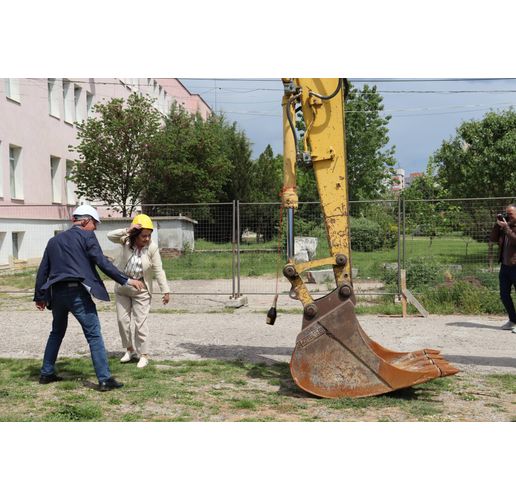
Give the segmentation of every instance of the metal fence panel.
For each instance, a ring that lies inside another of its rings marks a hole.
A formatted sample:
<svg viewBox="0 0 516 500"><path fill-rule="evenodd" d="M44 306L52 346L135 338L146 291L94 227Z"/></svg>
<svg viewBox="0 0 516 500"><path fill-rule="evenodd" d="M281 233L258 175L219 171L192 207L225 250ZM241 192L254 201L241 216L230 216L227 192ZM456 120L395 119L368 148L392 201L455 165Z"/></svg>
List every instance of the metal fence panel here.
<svg viewBox="0 0 516 500"><path fill-rule="evenodd" d="M488 241L489 234L495 223L497 213L501 212L512 200L508 198L491 198L487 199L404 200L404 221L402 261L403 267L407 267L415 260L433 262L442 266L450 273L465 273L488 272L497 269L497 247Z"/></svg>
<svg viewBox="0 0 516 500"><path fill-rule="evenodd" d="M142 211L157 221L160 247L164 268L168 279L174 282L173 293L194 294L222 294L230 296L234 294L235 269L234 265L235 255L234 233L235 203L213 203L215 204L142 205Z"/></svg>
<svg viewBox="0 0 516 500"><path fill-rule="evenodd" d="M291 286L281 273L286 260L286 222L279 203L234 203L146 205L138 207L153 218L156 228L152 237L159 243L167 276L173 283L172 290L175 294L213 295L219 294L235 297L239 295L288 293ZM377 291L387 279L397 284L397 289L389 288L390 293L399 292L399 273L401 268L407 269L416 262L434 263L451 275L497 271L497 248L488 242L488 236L495 222L495 216L512 202L513 198L405 200L401 197L394 200L373 200L349 203L353 276L357 293L367 293L366 283L374 283ZM5 273L17 268L38 265L48 239L69 227L73 206L0 205L0 271ZM319 202L301 202L295 216L296 259L307 258L311 260L330 256L325 227ZM105 253L112 256L119 250L107 238L107 231L130 225L133 214L125 218L110 207L97 205L103 221L95 233ZM334 285L331 281L309 283L309 289L314 295L327 293Z"/></svg>

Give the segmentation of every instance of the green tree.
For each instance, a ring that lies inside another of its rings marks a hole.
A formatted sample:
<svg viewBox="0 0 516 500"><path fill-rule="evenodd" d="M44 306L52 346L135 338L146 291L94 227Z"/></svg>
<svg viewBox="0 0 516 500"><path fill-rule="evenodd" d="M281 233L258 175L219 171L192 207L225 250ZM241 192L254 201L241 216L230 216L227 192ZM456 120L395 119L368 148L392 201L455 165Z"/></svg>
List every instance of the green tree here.
<svg viewBox="0 0 516 500"><path fill-rule="evenodd" d="M253 163L252 168L248 173L251 191L249 201L256 202L280 201L280 193L283 183L283 159L282 155L274 155L271 145L267 145L265 149Z"/></svg>
<svg viewBox="0 0 516 500"><path fill-rule="evenodd" d="M483 119L464 122L457 128L456 136L444 142L433 156L433 165L437 170L439 180L448 191L450 196L459 198L470 197L502 197L515 192L516 188L516 112L512 109L501 112L488 112Z"/></svg>
<svg viewBox="0 0 516 500"><path fill-rule="evenodd" d="M437 178L433 168L430 164L424 173L414 178L409 186L403 190L404 198L412 200L429 200L441 198L446 196L446 192Z"/></svg>
<svg viewBox="0 0 516 500"><path fill-rule="evenodd" d="M384 116L380 115L384 108L382 103L383 99L375 86L370 87L366 84L361 91L350 85L349 92L346 99L345 112L346 150L349 192L350 200L375 199L387 191L386 181L390 180L396 162L394 156L396 147L386 148L389 141L388 132L389 115Z"/></svg>
<svg viewBox="0 0 516 500"><path fill-rule="evenodd" d="M405 213L407 226L409 230L423 236L430 237L429 244L431 245L434 237L445 232L456 219L455 215L457 211L452 209L444 202L438 200L446 195L444 190L438 181L432 167L429 165L426 172L414 179L409 187L403 191L403 196L405 200Z"/></svg>
<svg viewBox="0 0 516 500"><path fill-rule="evenodd" d="M100 200L120 210L123 216L130 214L139 202L143 191L148 182L157 157L157 140L161 124L161 115L153 106L151 99L137 94L131 94L125 103L123 99L112 99L107 103L94 105L94 111L97 115L77 125L77 137L79 141L78 146L70 146L70 150L79 153L79 160L75 161L70 176L77 186L76 192L79 197L83 196L91 200Z"/></svg>
<svg viewBox="0 0 516 500"><path fill-rule="evenodd" d="M267 145L265 149L253 163L251 170L248 173L248 178L250 189L250 196L248 201L256 203L271 202L280 202L280 194L283 182L283 160L282 155L274 155L271 145ZM269 241L277 236L277 224L279 212L279 205L247 205L242 213L242 222L245 222L245 226L263 237L265 241Z"/></svg>
<svg viewBox="0 0 516 500"><path fill-rule="evenodd" d="M224 188L232 171L232 165L227 153L227 147L225 143L227 125L222 115L211 115L205 120L198 114L193 116L180 106L173 105L166 119L160 139L160 149L161 153L152 172L152 178L144 194L145 204L170 203L203 203L216 202L224 198Z"/></svg>
<svg viewBox="0 0 516 500"><path fill-rule="evenodd" d="M251 201L253 188L251 178L254 167L254 163L251 158L252 153L251 144L248 138L243 131L238 130L236 123L224 126L224 145L227 157L231 165L231 174L227 177L226 182L223 188L223 198L219 201L230 201L234 200Z"/></svg>

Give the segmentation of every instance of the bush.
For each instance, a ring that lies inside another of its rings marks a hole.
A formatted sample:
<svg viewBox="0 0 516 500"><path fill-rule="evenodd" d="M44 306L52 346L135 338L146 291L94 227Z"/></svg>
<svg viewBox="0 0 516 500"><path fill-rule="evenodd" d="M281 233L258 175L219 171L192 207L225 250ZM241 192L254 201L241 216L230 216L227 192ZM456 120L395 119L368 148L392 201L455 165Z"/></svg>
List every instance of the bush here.
<svg viewBox="0 0 516 500"><path fill-rule="evenodd" d="M442 285L432 288L428 288L420 297L422 302L430 313L447 314L459 313L466 314L502 314L505 312L502 304L497 294L482 286L475 286L474 284L463 281L459 281L450 285Z"/></svg>
<svg viewBox="0 0 516 500"><path fill-rule="evenodd" d="M434 286L443 281L443 266L432 258L419 257L406 260L406 274L407 288L411 290L423 290L429 286ZM392 269L384 269L383 274L383 280L387 285L397 283L398 270Z"/></svg>
<svg viewBox="0 0 516 500"><path fill-rule="evenodd" d="M476 271L474 275L482 285L490 290L499 291L499 281L498 272L486 272Z"/></svg>
<svg viewBox="0 0 516 500"><path fill-rule="evenodd" d="M394 248L397 240L397 227L393 224L382 226L378 222L362 217L358 218L350 217L351 243L351 247L353 251L358 251L371 252L375 250L386 248Z"/></svg>

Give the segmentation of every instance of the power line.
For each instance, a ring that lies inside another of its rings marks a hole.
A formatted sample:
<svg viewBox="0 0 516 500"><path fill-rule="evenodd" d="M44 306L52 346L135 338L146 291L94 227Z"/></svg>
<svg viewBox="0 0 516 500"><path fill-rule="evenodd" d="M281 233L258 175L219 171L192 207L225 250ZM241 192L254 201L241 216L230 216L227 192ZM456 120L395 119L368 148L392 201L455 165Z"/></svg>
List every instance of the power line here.
<svg viewBox="0 0 516 500"><path fill-rule="evenodd" d="M478 111L484 109L490 109L497 106L508 107L516 106L516 103L512 103L507 103L473 104L443 106L437 107L411 108L403 108L376 110L353 110L345 109L345 114L360 114L377 113L403 117L416 116L421 116L437 114L445 114ZM239 110L241 111L223 109L219 112L227 114L235 114L255 116L274 117L281 117L281 112L273 113L269 113L251 110ZM394 113L407 113L431 111L438 111L440 110L444 110L443 112L402 115ZM476 108L474 109L467 109L469 108Z"/></svg>
<svg viewBox="0 0 516 500"><path fill-rule="evenodd" d="M514 89L494 89L440 90L412 90L402 89L398 90L376 89L376 92L368 92L358 89L356 91L363 94L472 94L477 94L516 93L516 88ZM370 82L374 83L421 82L458 82L505 81L514 81L516 86L516 79L512 79L494 78L490 79L415 79L353 80L351 81L366 83ZM206 91L201 93L216 92L218 91L232 93L250 93L260 91L266 91L283 92L283 88L265 88L261 87L253 88L210 86L211 87L199 86L195 86L196 89L203 89ZM140 83L131 84L120 81L105 82L98 80L92 82L88 80L74 79L69 79L70 83L118 86L122 87L145 88L154 88L154 84ZM218 78L214 81L248 81L250 82L271 81L275 80L255 79L248 80L240 79L224 79ZM186 98L194 98L197 94L190 91L188 87L181 83L190 95L180 96ZM46 82L46 79L29 78L23 80L32 80L36 86L42 82ZM205 79L189 79L192 80L207 80Z"/></svg>
<svg viewBox="0 0 516 500"><path fill-rule="evenodd" d="M471 81L495 81L516 80L515 78L384 78L371 78L367 79L357 78L348 78L352 82L358 82L362 83L367 82L380 82L384 83L391 82L451 82L462 81L466 82ZM215 78L219 81L256 82L272 82L279 81L281 78ZM213 80L210 78L180 78L183 80L196 80L200 81Z"/></svg>
<svg viewBox="0 0 516 500"><path fill-rule="evenodd" d="M443 106L441 107L428 107L385 109L380 111L381 114L389 114L393 117L406 117L427 116L439 114L453 114L497 107L516 106L516 103L505 102L503 103L485 103ZM244 101L240 103L233 101L219 101L217 98L215 112L219 111L229 115L237 115L261 117L278 117L282 115L278 104L278 111L273 113L253 110L230 110L220 109L220 104L247 105L274 103L279 101ZM411 90L395 91L382 91L379 93L397 93L410 94L414 93L435 94L445 94L486 93L491 94L516 93L516 90L471 90L439 91L415 91ZM146 85L145 83L133 84L127 84L115 78L115 81L107 82L95 81L95 84L103 85L118 86L126 88L131 87L137 88L144 87L150 87L155 88L153 84ZM47 79L24 79L24 85L31 85L46 89ZM177 101L192 99L196 99L196 95L175 96L169 92L169 97ZM375 110L357 110L355 111L347 109L345 113L373 113L378 112ZM97 99L102 98L110 98L111 96L100 93L95 93ZM86 83L86 80L77 79L75 80L67 80L73 83ZM217 90L224 91L228 89L211 87L210 90L217 92ZM260 89L246 89L247 92L253 92ZM26 93L20 93L20 96L25 97ZM431 113L438 110L443 110L436 113ZM228 81L235 79L224 79ZM93 83L88 80L87 83ZM42 100L47 97L41 97ZM415 112L421 112L416 115Z"/></svg>

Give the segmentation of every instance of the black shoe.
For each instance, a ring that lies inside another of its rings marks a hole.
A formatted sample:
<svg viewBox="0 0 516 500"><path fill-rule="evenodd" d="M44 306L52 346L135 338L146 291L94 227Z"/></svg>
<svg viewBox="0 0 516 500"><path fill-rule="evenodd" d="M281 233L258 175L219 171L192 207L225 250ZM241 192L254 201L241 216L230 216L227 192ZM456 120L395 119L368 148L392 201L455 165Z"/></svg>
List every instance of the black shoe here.
<svg viewBox="0 0 516 500"><path fill-rule="evenodd" d="M112 377L107 380L103 382L100 382L98 386L98 390L102 392L109 391L113 389L119 388L123 387L124 384L117 381L115 378Z"/></svg>
<svg viewBox="0 0 516 500"><path fill-rule="evenodd" d="M64 379L63 378L56 375L57 374L53 374L51 375L40 375L39 382L39 384L48 384L54 382L62 381Z"/></svg>

